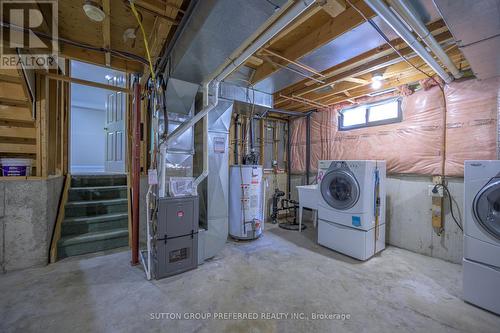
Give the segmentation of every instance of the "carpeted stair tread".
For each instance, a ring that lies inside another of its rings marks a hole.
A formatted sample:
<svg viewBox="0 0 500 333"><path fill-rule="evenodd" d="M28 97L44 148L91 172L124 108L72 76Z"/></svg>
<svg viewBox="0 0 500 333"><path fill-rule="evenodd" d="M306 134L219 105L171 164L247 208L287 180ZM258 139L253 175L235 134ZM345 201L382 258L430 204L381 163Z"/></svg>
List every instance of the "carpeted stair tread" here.
<svg viewBox="0 0 500 333"><path fill-rule="evenodd" d="M77 201L67 202L66 207L80 207L84 206L103 205L118 205L122 204L127 203L127 199L120 198L120 199L99 200L87 200Z"/></svg>
<svg viewBox="0 0 500 333"><path fill-rule="evenodd" d="M128 228L120 228L122 229L107 230L109 231L92 232L83 234L67 236L61 238L58 244L60 247L74 245L84 243L88 243L98 241L114 239L115 238L126 237L128 238Z"/></svg>
<svg viewBox="0 0 500 333"><path fill-rule="evenodd" d="M93 223L97 223L108 222L106 221L128 218L128 213L113 213L109 214L104 214L95 216L85 217L75 217L65 218L63 223L80 224Z"/></svg>

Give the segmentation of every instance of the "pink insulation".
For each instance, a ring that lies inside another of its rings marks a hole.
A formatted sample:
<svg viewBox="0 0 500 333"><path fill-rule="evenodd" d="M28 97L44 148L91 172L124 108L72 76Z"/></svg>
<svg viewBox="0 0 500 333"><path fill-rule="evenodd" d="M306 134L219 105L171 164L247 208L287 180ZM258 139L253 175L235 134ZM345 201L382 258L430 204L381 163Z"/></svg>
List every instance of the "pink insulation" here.
<svg viewBox="0 0 500 333"><path fill-rule="evenodd" d="M443 155L443 123L444 101L441 89L437 87L429 87L428 91L422 90L411 95L402 97L403 121L398 123L345 131L338 131L337 107L332 107L313 114L311 120L311 172L317 170L318 160L325 159L386 159L389 173L436 175L441 174ZM475 80L451 83L445 89L448 111L447 117L446 174L456 176L463 176L463 160L468 159L496 159L496 121L499 110L498 100L500 80L490 80L482 82ZM292 173L305 173L305 137L306 123L305 119L298 119L292 122L292 161Z"/></svg>
<svg viewBox="0 0 500 333"><path fill-rule="evenodd" d="M446 174L458 176L463 176L463 166L464 160L478 159L491 160L497 158L497 117L500 110L500 79L493 79L484 81L470 80L454 83L446 87L445 92L446 96L448 113L447 117Z"/></svg>

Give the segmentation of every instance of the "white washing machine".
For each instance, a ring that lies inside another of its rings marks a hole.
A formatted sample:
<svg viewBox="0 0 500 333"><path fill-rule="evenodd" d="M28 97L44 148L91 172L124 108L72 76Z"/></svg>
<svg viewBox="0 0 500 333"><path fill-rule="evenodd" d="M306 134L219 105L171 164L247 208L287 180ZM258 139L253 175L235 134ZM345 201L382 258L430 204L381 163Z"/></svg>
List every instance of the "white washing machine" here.
<svg viewBox="0 0 500 333"><path fill-rule="evenodd" d="M465 206L463 276L463 294L464 300L500 315L500 161L494 161L466 161L464 175L464 202Z"/></svg>
<svg viewBox="0 0 500 333"><path fill-rule="evenodd" d="M360 260L366 260L385 248L385 193L386 165L385 161L364 160L340 161L324 160L319 162L318 180L319 182L320 200L318 204L318 243L329 248Z"/></svg>

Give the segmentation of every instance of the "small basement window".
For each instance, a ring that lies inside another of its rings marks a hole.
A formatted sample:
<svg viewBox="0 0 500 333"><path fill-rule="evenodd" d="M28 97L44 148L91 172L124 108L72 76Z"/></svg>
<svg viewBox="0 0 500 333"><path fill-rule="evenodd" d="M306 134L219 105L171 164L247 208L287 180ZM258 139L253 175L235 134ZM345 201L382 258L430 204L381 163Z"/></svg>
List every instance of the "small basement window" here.
<svg viewBox="0 0 500 333"><path fill-rule="evenodd" d="M383 125L402 121L401 99L392 99L354 107L341 110L339 117L339 130L347 130L379 125Z"/></svg>

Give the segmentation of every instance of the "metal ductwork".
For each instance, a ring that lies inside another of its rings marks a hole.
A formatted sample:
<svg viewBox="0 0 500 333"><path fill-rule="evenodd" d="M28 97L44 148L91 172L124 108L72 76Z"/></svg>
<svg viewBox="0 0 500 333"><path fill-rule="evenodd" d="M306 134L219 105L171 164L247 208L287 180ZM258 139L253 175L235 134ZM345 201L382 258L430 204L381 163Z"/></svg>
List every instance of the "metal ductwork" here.
<svg viewBox="0 0 500 333"><path fill-rule="evenodd" d="M165 101L165 106L167 113L167 118L165 122L163 112L160 112L160 125L159 132L162 133L166 130L167 135L173 133L179 126L193 117L195 106L195 98L198 91L198 85L172 78L166 82ZM160 198L165 195L165 182L170 176L193 177L193 170L192 166L194 150L193 129L191 128L173 140L161 146L160 170L166 172L160 172L161 181L159 191ZM165 128L166 123L168 128Z"/></svg>
<svg viewBox="0 0 500 333"><path fill-rule="evenodd" d="M403 22L399 19L385 3L383 0L365 0L365 3L379 16L414 50L447 84L453 81L453 77L446 72L426 49L416 38Z"/></svg>
<svg viewBox="0 0 500 333"><path fill-rule="evenodd" d="M229 59L231 55L264 25L272 16L277 14L273 5L264 0L255 1L241 0L202 0L197 3L185 28L179 37L172 52L169 72L171 77L198 84L207 81L216 70ZM274 0L273 3L282 8L286 8L289 4L287 0Z"/></svg>
<svg viewBox="0 0 500 333"><path fill-rule="evenodd" d="M434 3L440 13L462 52L468 61L476 77L480 79L486 79L500 76L500 0L477 0L473 1L467 0L434 0Z"/></svg>
<svg viewBox="0 0 500 333"><path fill-rule="evenodd" d="M204 120L203 127L195 130L197 139L203 136L203 144L198 139L199 145L195 151L203 150L202 158L204 162L200 163L200 156L195 156L194 171L210 170L207 178L198 186L198 193L200 197L200 222L201 232L199 236L198 253L199 263L216 255L224 246L227 240L228 229L229 177L228 171L229 159L229 132L233 109L233 101L220 99L217 105Z"/></svg>
<svg viewBox="0 0 500 333"><path fill-rule="evenodd" d="M258 107L267 108L273 108L273 95L263 92L247 87L238 86L230 83L222 82L219 89L219 97L224 98L229 100L233 100L249 104L253 104Z"/></svg>
<svg viewBox="0 0 500 333"><path fill-rule="evenodd" d="M239 90L221 83L253 54L293 20L313 4L316 0L275 0L271 3L267 1L229 0L205 0L198 1L174 45L169 47L172 51L162 63L168 64L165 69L164 76L170 78L167 84L167 93L180 100L167 105L167 112L188 103L176 87L195 85L202 88L203 96L201 106L196 107L197 112L189 113L189 119L177 125L173 131L169 130L168 135L161 147L173 148L175 143L186 135L192 138L194 134L202 144L195 149L194 161L190 161L199 177L195 180L200 198L200 220L202 229L198 232L198 259L200 263L216 254L225 244L228 232L228 156L229 129L234 101L227 98L238 98L242 96ZM266 106L272 105L272 95L258 95L255 101ZM203 126L193 127L203 118ZM177 82L171 88L169 82ZM221 91L224 98L218 98Z"/></svg>
<svg viewBox="0 0 500 333"><path fill-rule="evenodd" d="M389 0L390 5L422 40L436 56L441 62L451 73L455 79L461 78L463 74L458 69L427 28L425 24L419 16L412 4L407 0Z"/></svg>

